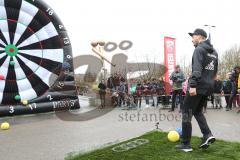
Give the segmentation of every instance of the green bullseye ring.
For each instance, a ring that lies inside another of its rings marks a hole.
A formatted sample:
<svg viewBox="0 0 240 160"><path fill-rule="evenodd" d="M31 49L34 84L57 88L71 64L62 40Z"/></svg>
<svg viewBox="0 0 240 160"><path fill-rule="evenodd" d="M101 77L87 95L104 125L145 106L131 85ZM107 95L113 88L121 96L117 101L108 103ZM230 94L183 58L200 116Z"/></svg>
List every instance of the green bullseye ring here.
<svg viewBox="0 0 240 160"><path fill-rule="evenodd" d="M16 55L17 55L18 51L18 48L14 45L7 45L5 48L5 52L10 56L12 57Z"/></svg>

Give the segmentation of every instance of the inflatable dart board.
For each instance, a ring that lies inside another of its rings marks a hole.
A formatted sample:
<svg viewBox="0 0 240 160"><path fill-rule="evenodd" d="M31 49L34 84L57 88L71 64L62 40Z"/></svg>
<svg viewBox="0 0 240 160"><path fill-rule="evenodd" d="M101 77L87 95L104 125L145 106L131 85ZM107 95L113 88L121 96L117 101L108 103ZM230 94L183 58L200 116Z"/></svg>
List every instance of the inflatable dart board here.
<svg viewBox="0 0 240 160"><path fill-rule="evenodd" d="M24 114L28 114L45 112L49 112L65 108L76 109L80 107L79 103L74 79L72 53L70 41L64 26L51 8L41 0L0 0L0 117Z"/></svg>

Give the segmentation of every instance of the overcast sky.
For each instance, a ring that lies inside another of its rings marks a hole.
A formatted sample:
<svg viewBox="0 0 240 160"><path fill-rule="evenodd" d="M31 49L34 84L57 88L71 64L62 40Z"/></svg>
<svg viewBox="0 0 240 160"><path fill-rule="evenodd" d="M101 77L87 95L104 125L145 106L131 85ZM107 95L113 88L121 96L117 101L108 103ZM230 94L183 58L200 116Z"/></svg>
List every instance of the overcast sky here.
<svg viewBox="0 0 240 160"><path fill-rule="evenodd" d="M227 49L236 44L240 44L240 27L239 18L240 12L239 8L240 4L238 0L155 0L45 0L55 11L66 27L72 43L73 51L74 56L86 54L93 54L91 51L90 41L99 39L107 41L113 41L119 43L123 40L131 40L134 44L132 48L127 52L130 61L136 61L136 55L139 61L144 61L146 55L157 62L163 63L163 40L164 36L171 36L176 38L177 56L177 62L183 62L184 56L190 63L192 53L194 49L192 45L191 40L187 33L192 31L196 28L204 28L208 33L208 29L202 25L207 24L215 25L217 27L212 30L212 42L220 55ZM106 53L109 60L114 53L126 53L118 50L111 53Z"/></svg>

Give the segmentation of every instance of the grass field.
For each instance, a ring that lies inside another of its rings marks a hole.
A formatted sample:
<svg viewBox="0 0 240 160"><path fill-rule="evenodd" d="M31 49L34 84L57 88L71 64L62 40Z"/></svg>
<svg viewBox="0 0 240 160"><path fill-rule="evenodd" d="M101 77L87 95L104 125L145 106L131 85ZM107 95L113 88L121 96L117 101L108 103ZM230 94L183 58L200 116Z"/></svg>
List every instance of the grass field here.
<svg viewBox="0 0 240 160"><path fill-rule="evenodd" d="M197 149L200 142L200 138L196 137L192 138L192 146L194 151L190 153L186 153L176 150L175 147L176 143L168 142L166 133L159 132L155 131L155 132L148 133L140 137L135 138L128 141L124 142L118 144L93 151L88 153L82 154L72 157L66 157L65 160L240 160L240 143L235 143L218 140L206 150ZM136 147L138 148L131 149L127 151L121 152L116 152L112 151L112 148L131 141L135 140L140 138L149 140L149 143Z"/></svg>

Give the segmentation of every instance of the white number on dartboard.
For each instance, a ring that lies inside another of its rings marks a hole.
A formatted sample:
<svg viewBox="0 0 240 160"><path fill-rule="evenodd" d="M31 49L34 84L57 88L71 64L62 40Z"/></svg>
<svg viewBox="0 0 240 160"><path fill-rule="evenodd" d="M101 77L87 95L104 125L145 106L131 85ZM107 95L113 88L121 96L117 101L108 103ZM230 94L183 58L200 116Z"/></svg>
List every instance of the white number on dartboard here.
<svg viewBox="0 0 240 160"><path fill-rule="evenodd" d="M10 114L14 113L14 107L12 106L8 107L10 108L9 112Z"/></svg>
<svg viewBox="0 0 240 160"><path fill-rule="evenodd" d="M46 11L49 15L53 15L54 13L54 11L50 8L49 7Z"/></svg>
<svg viewBox="0 0 240 160"><path fill-rule="evenodd" d="M58 88L62 89L64 87L64 83L63 82L59 82L57 86Z"/></svg>
<svg viewBox="0 0 240 160"><path fill-rule="evenodd" d="M64 40L64 43L65 45L70 44L69 38L67 37L62 39Z"/></svg>
<svg viewBox="0 0 240 160"><path fill-rule="evenodd" d="M32 103L34 104L29 104L28 107L32 110L37 108L37 107L36 103Z"/></svg>
<svg viewBox="0 0 240 160"><path fill-rule="evenodd" d="M63 25L59 25L59 29L63 29L65 27Z"/></svg>
<svg viewBox="0 0 240 160"><path fill-rule="evenodd" d="M48 95L47 97L51 102L53 99L51 95Z"/></svg>

